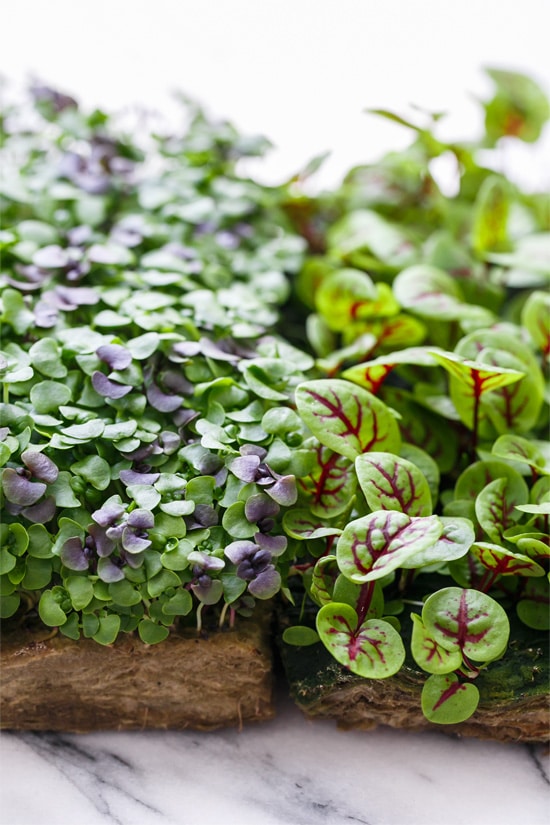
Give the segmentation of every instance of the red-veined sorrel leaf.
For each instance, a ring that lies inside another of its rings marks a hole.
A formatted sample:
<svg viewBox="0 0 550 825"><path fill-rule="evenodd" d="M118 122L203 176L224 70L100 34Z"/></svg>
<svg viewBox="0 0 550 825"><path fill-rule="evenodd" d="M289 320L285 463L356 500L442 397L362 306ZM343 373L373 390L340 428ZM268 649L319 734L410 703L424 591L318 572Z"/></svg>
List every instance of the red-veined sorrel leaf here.
<svg viewBox="0 0 550 825"><path fill-rule="evenodd" d="M329 519L341 514L349 507L356 490L357 480L353 464L349 459L333 451L319 443L315 448L315 454L316 462L310 474L298 480L299 485L305 493L312 514L321 518Z"/></svg>
<svg viewBox="0 0 550 825"><path fill-rule="evenodd" d="M372 315L370 307L377 297L377 287L366 273L356 269L342 269L328 275L321 282L315 296L316 307L325 320L329 328L334 331L342 331L350 323Z"/></svg>
<svg viewBox="0 0 550 825"><path fill-rule="evenodd" d="M535 355L521 338L520 329L511 325L509 330L481 329L464 337L457 345L455 353L462 358L485 365L487 369L496 369L524 373L523 379L497 387L486 388L480 396L478 414L478 433L482 438L494 439L495 431L500 434L508 432L523 433L532 429L537 423L544 397L544 377ZM456 376L450 376L450 395L464 422L469 423L463 416L473 407L470 388L460 382ZM462 404L464 411L458 409Z"/></svg>
<svg viewBox="0 0 550 825"><path fill-rule="evenodd" d="M462 663L462 656L460 650L449 651L442 647L430 636L419 615L412 613L411 617L413 624L411 643L411 652L418 665L425 671L432 674L443 674L450 673L459 668Z"/></svg>
<svg viewBox="0 0 550 825"><path fill-rule="evenodd" d="M526 532L526 527L518 525L506 531L505 536L506 540L516 545L520 553L538 561L550 560L550 537L547 533L533 532Z"/></svg>
<svg viewBox="0 0 550 825"><path fill-rule="evenodd" d="M477 195L473 210L472 247L480 256L484 257L484 253L491 252L505 251L509 245L507 226L510 203L510 195L509 188L502 177L489 176L482 184Z"/></svg>
<svg viewBox="0 0 550 825"><path fill-rule="evenodd" d="M522 309L521 318L522 324L526 327L535 343L545 356L550 356L550 293L538 290L531 293L528 297Z"/></svg>
<svg viewBox="0 0 550 825"><path fill-rule="evenodd" d="M358 628L358 616L355 610L347 604L330 603L322 607L317 616L317 630L322 642L336 660L353 672L366 678L386 678L398 672L405 660L405 650L399 633L387 622L377 619L369 619Z"/></svg>
<svg viewBox="0 0 550 825"><path fill-rule="evenodd" d="M550 475L550 466L547 462L542 450L545 445L541 442L533 441L519 435L513 434L506 434L500 436L493 445L492 453L497 456L509 460L522 462L536 469L538 472Z"/></svg>
<svg viewBox="0 0 550 825"><path fill-rule="evenodd" d="M333 593L335 581L338 575L338 572L335 555L329 554L318 559L313 570L310 588L310 596L320 607L333 601Z"/></svg>
<svg viewBox="0 0 550 825"><path fill-rule="evenodd" d="M476 686L470 683L461 683L455 674L434 674L429 677L423 687L421 698L421 704L424 715L429 721L439 724L457 724L471 717L477 708L479 701L479 692Z"/></svg>
<svg viewBox="0 0 550 825"><path fill-rule="evenodd" d="M353 582L362 583L380 578L403 564L406 560L434 544L442 534L443 524L437 516L411 518L404 513L391 511L378 511L348 523L338 541L337 548L338 565L342 573Z"/></svg>
<svg viewBox="0 0 550 825"><path fill-rule="evenodd" d="M482 307L464 303L457 281L444 271L434 266L424 264L412 266L403 270L395 279L393 285L394 294L401 306L423 317L443 321L461 320L470 318L491 324L494 315Z"/></svg>
<svg viewBox="0 0 550 825"><path fill-rule="evenodd" d="M438 499L440 476L440 471L436 462L431 455L420 447L404 442L401 447L400 457L414 464L421 472L428 484L432 498L432 502Z"/></svg>
<svg viewBox="0 0 550 825"><path fill-rule="evenodd" d="M513 136L528 142L535 142L540 135L543 127L550 116L550 107L546 94L532 78L526 75L508 70L489 67L484 70L496 85L496 92L485 105L485 125L488 145L493 146L503 136Z"/></svg>
<svg viewBox="0 0 550 825"><path fill-rule="evenodd" d="M490 661L500 656L505 650L510 630L506 612L494 599L477 590L448 587L434 593L426 600L422 612L422 620L431 636L444 648L451 651L458 650L464 655L475 661Z"/></svg>
<svg viewBox="0 0 550 825"><path fill-rule="evenodd" d="M491 482L500 478L508 479L509 492L513 497L528 500L528 490L526 482L518 472L506 462L494 460L476 462L468 467L458 478L454 490L454 498L475 501L483 489Z"/></svg>
<svg viewBox="0 0 550 825"><path fill-rule="evenodd" d="M340 535L342 531L340 529L329 524L318 517L314 517L308 509L293 509L286 512L283 519L283 526L288 535L298 540L315 539L330 536Z"/></svg>
<svg viewBox="0 0 550 825"><path fill-rule="evenodd" d="M379 319L366 321L358 326L362 333L369 333L377 339L377 348L393 350L397 347L419 345L426 337L426 326L418 319L405 313L401 313L393 318ZM348 336L356 335L357 331L351 327L343 331L343 337L347 342Z"/></svg>
<svg viewBox="0 0 550 825"><path fill-rule="evenodd" d="M420 470L412 463L398 456L383 452L370 452L357 457L355 466L360 486L371 510L397 510L411 516L429 516L432 512L432 503L430 490L427 482Z"/></svg>
<svg viewBox="0 0 550 825"><path fill-rule="evenodd" d="M499 478L489 483L479 494L475 502L475 512L480 525L491 540L497 543L502 540L504 531L520 519L520 515L517 511L518 505L524 505L528 499L527 489L518 493L509 482L507 478Z"/></svg>
<svg viewBox="0 0 550 825"><path fill-rule="evenodd" d="M533 629L546 631L550 629L550 596L549 583L546 579L538 578L528 580L527 584L522 594L522 599L518 602L517 609L517 613L520 619L524 624Z"/></svg>
<svg viewBox="0 0 550 825"><path fill-rule="evenodd" d="M424 347L410 347L405 349L380 356L372 360L353 366L342 373L342 377L364 387L375 395L388 374L396 367L401 364L424 366L438 366L432 353L433 348L429 349Z"/></svg>
<svg viewBox="0 0 550 825"><path fill-rule="evenodd" d="M405 569L417 568L439 563L452 561L464 557L475 540L475 533L473 525L470 519L457 516L449 517L444 516L438 518L443 526L443 532L437 541L432 545L420 551L413 556L404 560L401 565Z"/></svg>
<svg viewBox="0 0 550 825"><path fill-rule="evenodd" d="M348 382L337 379L324 379L301 383L296 390L296 402L299 413L305 423L320 442L336 452L353 460L362 453L375 448L392 452L398 452L400 447L400 437L396 420L386 405L367 391Z"/></svg>
<svg viewBox="0 0 550 825"><path fill-rule="evenodd" d="M483 566L492 572L495 578L500 575L513 575L531 577L543 576L545 572L542 567L528 556L512 552L498 545L485 542L475 542L471 548L470 552Z"/></svg>

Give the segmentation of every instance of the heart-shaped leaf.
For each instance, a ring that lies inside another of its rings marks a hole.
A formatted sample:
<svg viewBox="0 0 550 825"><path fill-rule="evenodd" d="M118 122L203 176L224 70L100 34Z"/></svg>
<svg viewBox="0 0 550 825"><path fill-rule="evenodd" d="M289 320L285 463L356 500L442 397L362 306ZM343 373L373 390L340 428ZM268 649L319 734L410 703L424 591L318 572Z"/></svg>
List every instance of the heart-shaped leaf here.
<svg viewBox="0 0 550 825"><path fill-rule="evenodd" d="M441 675L430 675L423 688L421 698L422 709L425 717L430 721L439 724L457 724L471 717L477 708L479 701L479 692L476 686L470 683L460 682L457 676L453 674Z"/></svg>
<svg viewBox="0 0 550 825"><path fill-rule="evenodd" d="M336 660L353 672L366 678L387 678L398 672L405 660L405 650L399 633L387 622L377 619L369 619L358 628L358 617L356 611L347 604L330 603L322 607L317 616L316 627L322 642Z"/></svg>
<svg viewBox="0 0 550 825"><path fill-rule="evenodd" d="M360 486L371 510L397 510L411 516L429 516L433 510L430 490L427 481L417 466L403 458L389 453L371 452L357 457L355 466Z"/></svg>
<svg viewBox="0 0 550 825"><path fill-rule="evenodd" d="M403 560L401 566L405 569L417 568L433 564L452 561L464 557L472 545L475 539L474 525L470 519L457 516L450 517L444 516L439 518L443 528L442 534L435 543L411 557Z"/></svg>
<svg viewBox="0 0 550 825"><path fill-rule="evenodd" d="M421 617L413 613L411 617L413 625L411 641L411 652L418 665L425 671L432 674L443 674L450 673L458 669L462 663L462 656L460 650L449 651L440 645L429 633L423 623Z"/></svg>
<svg viewBox="0 0 550 825"><path fill-rule="evenodd" d="M522 553L514 553L498 545L484 542L475 542L471 548L471 553L486 569L491 570L495 577L501 575L513 575L531 577L538 577L546 574L542 566Z"/></svg>
<svg viewBox="0 0 550 825"><path fill-rule="evenodd" d="M299 540L312 539L340 535L342 531L337 527L328 523L319 517L315 517L306 509L293 509L286 512L283 518L283 526L288 535Z"/></svg>
<svg viewBox="0 0 550 825"><path fill-rule="evenodd" d="M316 444L315 449L315 463L309 475L297 480L299 485L305 493L312 514L321 518L329 519L341 514L349 507L355 493L357 480L352 461L320 444Z"/></svg>
<svg viewBox="0 0 550 825"><path fill-rule="evenodd" d="M401 364L428 366L438 366L433 354L433 348L421 347L408 347L408 348L380 356L370 361L358 364L344 371L342 377L359 385L376 394L390 372L396 367Z"/></svg>
<svg viewBox="0 0 550 825"><path fill-rule="evenodd" d="M296 402L299 413L308 427L321 443L352 460L362 453L374 449L398 452L400 445L400 436L396 421L390 410L384 403L362 388L345 381L337 379L327 379L302 383L296 390Z"/></svg>
<svg viewBox="0 0 550 825"><path fill-rule="evenodd" d="M518 520L520 516L516 508L527 503L528 497L526 489L518 494L507 478L499 478L489 483L479 494L475 503L475 512L480 525L492 541L498 543L502 541L504 532Z"/></svg>
<svg viewBox="0 0 550 825"><path fill-rule="evenodd" d="M452 652L458 651L475 661L490 661L500 656L506 647L510 630L507 614L500 604L487 595L476 590L448 587L434 593L426 600L422 612L422 620L428 632L440 646Z"/></svg>
<svg viewBox="0 0 550 825"><path fill-rule="evenodd" d="M353 582L362 583L380 578L399 567L407 560L436 543L443 531L443 524L437 516L412 518L405 514L397 511L378 511L348 523L338 541L337 548L338 565L342 573Z"/></svg>

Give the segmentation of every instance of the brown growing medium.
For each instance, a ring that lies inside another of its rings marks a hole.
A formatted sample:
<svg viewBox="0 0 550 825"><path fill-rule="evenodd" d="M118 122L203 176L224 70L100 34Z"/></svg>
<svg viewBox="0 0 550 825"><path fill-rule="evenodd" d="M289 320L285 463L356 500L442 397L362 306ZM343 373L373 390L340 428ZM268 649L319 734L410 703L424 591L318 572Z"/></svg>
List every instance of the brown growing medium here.
<svg viewBox="0 0 550 825"><path fill-rule="evenodd" d="M300 687L295 684L295 694L298 704L309 718L327 717L336 720L339 727L346 729L371 729L381 725L413 731L434 730L450 734L502 741L548 742L550 734L550 717L548 697L543 695L521 698L514 702L496 703L490 707L481 708L468 720L458 725L436 725L427 721L423 716L420 705L420 690L412 686L408 689L398 680L394 678L382 681L366 679L349 685L328 688L313 702L302 706L300 702Z"/></svg>
<svg viewBox="0 0 550 825"><path fill-rule="evenodd" d="M82 732L102 730L131 730L149 728L179 729L186 728L205 730L270 719L273 715L272 694L272 658L266 623L243 622L235 631L212 633L209 638L200 638L192 631L182 635L172 635L159 645L147 646L135 638L123 638L110 647L104 647L91 640L73 641L59 635L43 641L47 631L17 631L4 637L1 650L0 711L0 727L8 729L51 730Z"/></svg>

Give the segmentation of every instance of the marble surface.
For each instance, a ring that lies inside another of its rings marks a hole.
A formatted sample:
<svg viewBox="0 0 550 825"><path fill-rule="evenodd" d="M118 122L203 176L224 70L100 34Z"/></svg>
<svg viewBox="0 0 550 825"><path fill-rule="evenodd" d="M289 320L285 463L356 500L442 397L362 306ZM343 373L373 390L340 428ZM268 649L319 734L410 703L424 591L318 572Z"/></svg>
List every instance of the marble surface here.
<svg viewBox="0 0 550 825"><path fill-rule="evenodd" d="M179 732L100 733L84 735L3 732L0 738L0 825L215 825L430 825L548 825L550 818L550 786L548 748L451 738L437 732L416 735L384 728L369 732L337 730L332 721L306 721L286 697L279 698L276 720L239 731L231 729L211 733Z"/></svg>

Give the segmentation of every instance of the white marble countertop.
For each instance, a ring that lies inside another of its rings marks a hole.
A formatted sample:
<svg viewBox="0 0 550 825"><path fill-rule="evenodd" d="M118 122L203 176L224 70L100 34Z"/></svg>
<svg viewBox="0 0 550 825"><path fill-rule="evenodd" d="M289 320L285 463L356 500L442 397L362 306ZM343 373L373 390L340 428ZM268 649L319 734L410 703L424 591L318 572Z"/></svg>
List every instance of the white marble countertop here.
<svg viewBox="0 0 550 825"><path fill-rule="evenodd" d="M460 739L437 732L414 734L389 729L343 732L330 721L306 721L288 699L279 700L276 720L239 731L232 729L210 733L178 732L97 733L84 735L4 732L0 738L0 825L256 825L506 825L548 825L550 818L550 786L548 748Z"/></svg>

